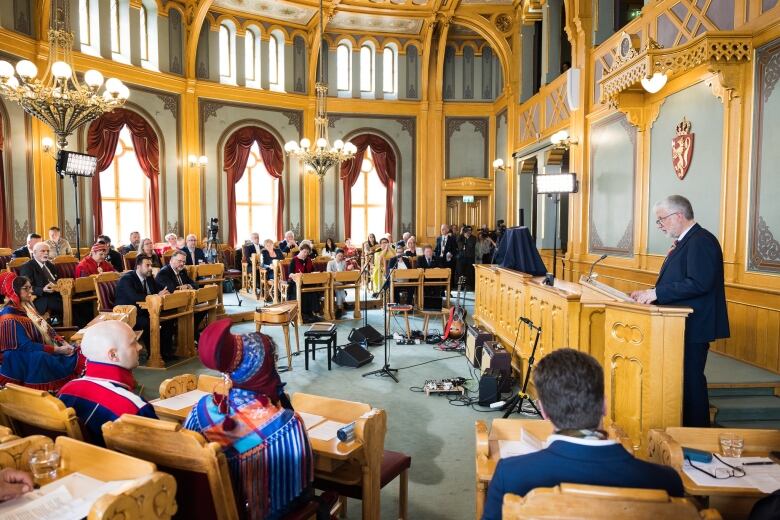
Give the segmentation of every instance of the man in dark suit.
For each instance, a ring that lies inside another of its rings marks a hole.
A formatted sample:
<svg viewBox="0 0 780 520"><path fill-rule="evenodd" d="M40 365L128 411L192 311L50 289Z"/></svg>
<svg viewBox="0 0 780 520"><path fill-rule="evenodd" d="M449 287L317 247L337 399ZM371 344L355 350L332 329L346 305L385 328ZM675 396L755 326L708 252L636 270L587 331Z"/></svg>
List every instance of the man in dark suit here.
<svg viewBox="0 0 780 520"><path fill-rule="evenodd" d="M45 242L37 242L33 248L33 257L20 268L20 275L27 277L30 281L35 295L34 306L40 315L48 312L50 316L62 318L63 308L62 299L56 288L57 275L55 265L49 261L50 246Z"/></svg>
<svg viewBox="0 0 780 520"><path fill-rule="evenodd" d="M120 272L124 271L124 262L122 254L111 246L111 240L109 236L105 235L99 235L97 238L97 243L104 243L107 247L106 259L112 266L116 272Z"/></svg>
<svg viewBox="0 0 780 520"><path fill-rule="evenodd" d="M29 233L26 240L26 245L21 247L17 249L12 252L12 258L30 258L32 257L31 253L34 247L37 243L41 241L41 236L36 233Z"/></svg>
<svg viewBox="0 0 780 520"><path fill-rule="evenodd" d="M284 239L279 244L279 248L284 254L288 253L291 249L298 248L299 246L295 239L294 231L290 230L285 233Z"/></svg>
<svg viewBox="0 0 780 520"><path fill-rule="evenodd" d="M396 255L388 261L387 270L388 283L393 270L398 269L411 269L411 258L404 256L404 245L399 242L395 247ZM404 287L402 288L396 287L394 293L394 301L397 303L412 304L414 291Z"/></svg>
<svg viewBox="0 0 780 520"><path fill-rule="evenodd" d="M160 269L155 279L158 285L166 289L171 293L179 289L191 289L196 290L198 286L197 282L193 281L185 268L186 255L182 250L177 250L172 255L168 264ZM201 320L206 316L207 312L198 312L193 315L196 334Z"/></svg>
<svg viewBox="0 0 780 520"><path fill-rule="evenodd" d="M692 206L686 197L674 195L654 204L656 223L662 232L675 239L660 270L654 289L632 292L631 297L639 303L682 306L692 307L693 311L686 319L684 355L683 392L683 426L710 426L707 387L704 371L710 342L730 335L725 295L722 249L716 237L695 222Z"/></svg>
<svg viewBox="0 0 780 520"><path fill-rule="evenodd" d="M462 233L457 240L457 273L458 277L462 276L466 276L466 290L473 290L474 286L474 265L476 258L476 249L477 239L472 235L472 226L463 226Z"/></svg>
<svg viewBox="0 0 780 520"><path fill-rule="evenodd" d="M456 280L455 271L455 258L457 254L457 242L456 238L452 233L448 225L442 223L441 230L441 235L437 239L434 254L441 268L450 268L452 273L452 279Z"/></svg>
<svg viewBox="0 0 780 520"><path fill-rule="evenodd" d="M119 252L123 255L133 251L137 252L141 241L140 233L137 231L132 231L129 236L130 242L120 248L119 247Z"/></svg>
<svg viewBox="0 0 780 520"><path fill-rule="evenodd" d="M443 307L442 292L440 288L434 287L426 287L423 293L423 309L430 310L440 309ZM423 255L417 257L416 267L424 269L439 268L438 258L434 254L433 248L429 245L423 246Z"/></svg>
<svg viewBox="0 0 780 520"><path fill-rule="evenodd" d="M134 329L143 331L142 340L148 350L150 343L150 319L148 311L137 306L138 302L145 301L147 295L158 294L162 296L170 293L167 289L159 286L152 276L152 265L151 258L143 254L139 254L136 258L136 269L125 273L117 282L115 297L115 305L135 305L137 309L137 317ZM161 340L160 348L163 359L168 360L172 359L174 346L171 340L173 333L173 323L168 321L161 324L160 336Z"/></svg>
<svg viewBox="0 0 780 520"><path fill-rule="evenodd" d="M255 232L250 234L250 241L243 246L242 251L242 257L247 263L247 269L251 274L251 258L252 254L257 254L259 268L262 264L262 252L264 247L259 240L259 234Z"/></svg>
<svg viewBox="0 0 780 520"><path fill-rule="evenodd" d="M202 263L208 263L203 249L197 247L197 238L193 233L186 236L185 247L180 250L186 254L186 265L198 265Z"/></svg>
<svg viewBox="0 0 780 520"><path fill-rule="evenodd" d="M433 248L429 245L425 245L423 249L423 255L417 257L417 261L416 264L418 268L426 269L438 267L438 263L437 259L434 255Z"/></svg>
<svg viewBox="0 0 780 520"><path fill-rule="evenodd" d="M534 453L500 459L491 480L483 514L483 520L500 520L503 499L506 492L524 496L533 489L567 483L665 490L671 496L682 497L684 491L681 479L672 467L654 464L637 459L615 440L609 439L601 428L605 411L604 380L602 368L593 356L568 348L553 351L542 358L533 373L534 383L538 393L540 410L544 418L552 422L555 432L547 440L547 447Z"/></svg>

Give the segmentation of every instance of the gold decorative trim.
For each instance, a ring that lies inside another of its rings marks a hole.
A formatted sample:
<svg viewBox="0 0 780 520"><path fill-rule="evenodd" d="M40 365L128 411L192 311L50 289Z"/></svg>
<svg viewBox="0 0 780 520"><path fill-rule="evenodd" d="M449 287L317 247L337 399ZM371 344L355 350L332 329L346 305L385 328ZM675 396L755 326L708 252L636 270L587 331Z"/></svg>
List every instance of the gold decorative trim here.
<svg viewBox="0 0 780 520"><path fill-rule="evenodd" d="M733 72L728 72L732 65L749 62L752 51L751 37L749 34L713 32L708 32L689 42L671 49L662 48L651 38L639 52L623 52L624 58L616 60L600 81L600 102L615 108L619 108L621 95L627 91L641 89L640 83L643 78L650 77L657 71L672 76L683 73L705 63L709 63L709 69L719 76L719 83L729 90L738 90L742 83L735 79ZM729 95L739 95L737 92Z"/></svg>

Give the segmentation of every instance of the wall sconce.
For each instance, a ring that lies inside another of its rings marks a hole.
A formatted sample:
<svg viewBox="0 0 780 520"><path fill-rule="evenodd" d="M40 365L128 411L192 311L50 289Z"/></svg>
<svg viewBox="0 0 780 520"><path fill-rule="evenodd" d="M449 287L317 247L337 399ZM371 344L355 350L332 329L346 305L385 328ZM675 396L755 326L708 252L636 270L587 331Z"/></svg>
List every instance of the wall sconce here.
<svg viewBox="0 0 780 520"><path fill-rule="evenodd" d="M554 148L567 149L573 144L578 144L578 140L574 137L570 137L567 130L561 130L551 135L550 141Z"/></svg>
<svg viewBox="0 0 780 520"><path fill-rule="evenodd" d="M505 165L504 160L501 158L497 158L493 161L492 166L495 171L503 171L501 172L507 171L511 169L511 165Z"/></svg>
<svg viewBox="0 0 780 520"><path fill-rule="evenodd" d="M208 157L202 154L200 157L193 155L189 155L188 160L190 167L205 167L208 163Z"/></svg>
<svg viewBox="0 0 780 520"><path fill-rule="evenodd" d="M43 137L41 140L41 147L43 152L48 154L54 147L54 142L52 138L48 137Z"/></svg>
<svg viewBox="0 0 780 520"><path fill-rule="evenodd" d="M649 93L654 94L661 90L666 84L668 79L666 74L662 72L656 72L650 77L645 77L641 79L641 84L644 89Z"/></svg>

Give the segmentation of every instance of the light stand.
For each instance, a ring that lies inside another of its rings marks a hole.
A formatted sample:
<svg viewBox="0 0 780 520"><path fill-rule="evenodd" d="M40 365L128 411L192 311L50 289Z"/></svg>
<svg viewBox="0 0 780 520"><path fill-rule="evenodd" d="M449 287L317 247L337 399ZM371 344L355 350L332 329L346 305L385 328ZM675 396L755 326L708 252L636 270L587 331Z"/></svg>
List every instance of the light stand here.
<svg viewBox="0 0 780 520"><path fill-rule="evenodd" d="M81 223L79 202L78 185L78 177L86 177L90 178L94 176L96 170L97 158L93 156L60 149L57 156L56 169L57 174L62 178L67 175L71 177L73 182L74 188L75 207L76 215L76 255L80 260L80 223Z"/></svg>
<svg viewBox="0 0 780 520"><path fill-rule="evenodd" d="M540 412L527 392L527 386L530 379L530 375L534 365L535 359L535 354L542 330L540 327L535 326L531 320L527 318L521 317L520 320L531 328L529 329L536 330L536 336L529 359L524 380L520 392L511 398L501 409L504 413L503 418L508 418L516 409L517 413L522 413L523 402L527 400L533 409L536 415L542 416Z"/></svg>
<svg viewBox="0 0 780 520"><path fill-rule="evenodd" d="M553 263L552 276L548 272L544 282L547 285L553 286L557 273L557 246L559 222L560 196L563 193L576 193L578 190L578 182L574 173L559 174L535 175L536 190L538 194L546 194L553 200L555 214L554 219Z"/></svg>
<svg viewBox="0 0 780 520"><path fill-rule="evenodd" d="M388 331L388 324L387 311L389 299L388 293L390 289L390 279L393 270L390 270L384 283L380 291L383 297L383 322L384 344L384 363L382 368L363 374L363 378L372 375L380 375L392 378L396 383L400 382L393 372L398 372L398 369L394 369L390 367L389 362Z"/></svg>

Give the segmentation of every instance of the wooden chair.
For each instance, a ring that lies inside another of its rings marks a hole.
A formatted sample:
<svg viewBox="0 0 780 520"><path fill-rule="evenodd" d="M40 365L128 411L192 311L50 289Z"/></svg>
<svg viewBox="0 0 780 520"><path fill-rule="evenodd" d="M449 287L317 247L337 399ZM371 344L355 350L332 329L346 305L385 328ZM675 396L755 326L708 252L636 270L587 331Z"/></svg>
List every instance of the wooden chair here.
<svg viewBox="0 0 780 520"><path fill-rule="evenodd" d="M633 520L652 520L672 518L676 520L714 520L722 518L715 509L707 509L700 511L686 498L672 498L663 490L656 490L595 486L576 484L562 484L551 488L536 488L523 497L509 493L505 495L502 510L502 517L506 520L533 519L592 518L629 518Z"/></svg>
<svg viewBox="0 0 780 520"><path fill-rule="evenodd" d="M276 262L274 262L274 284L275 286L273 303L276 304L287 300L287 291L289 283L289 278L291 258L286 258Z"/></svg>
<svg viewBox="0 0 780 520"><path fill-rule="evenodd" d="M194 313L207 312L206 325L207 325L215 321L219 307L219 287L213 283L204 287L200 287L196 292L195 302L193 310Z"/></svg>
<svg viewBox="0 0 780 520"><path fill-rule="evenodd" d="M81 247L79 250L80 255L78 256L82 259L87 256L91 253L91 247Z"/></svg>
<svg viewBox="0 0 780 520"><path fill-rule="evenodd" d="M214 264L201 264L197 266L195 280L200 283L215 284L218 286L219 296L218 295L219 305L219 314L224 313L223 301L223 289L222 284L225 280L224 275L224 265L221 263L216 263Z"/></svg>
<svg viewBox="0 0 780 520"><path fill-rule="evenodd" d="M0 426L0 445L7 442L18 439L18 436L14 435L13 431L10 427L4 426ZM2 466L1 462L0 466Z"/></svg>
<svg viewBox="0 0 780 520"><path fill-rule="evenodd" d="M161 260L162 266L168 265L170 260L173 255L177 250L175 249L167 249L161 256Z"/></svg>
<svg viewBox="0 0 780 520"><path fill-rule="evenodd" d="M138 251L130 251L123 256L124 267L125 271L135 270L136 264L136 259L138 255Z"/></svg>
<svg viewBox="0 0 780 520"><path fill-rule="evenodd" d="M444 330L449 311L450 303L450 288L451 270L448 268L432 268L423 270L420 293L417 303L417 311L423 315L423 330L424 338L427 338L429 324L431 318L441 317L442 323L442 334ZM441 310L424 308L425 292L426 288L438 288L444 291L445 295L445 303Z"/></svg>
<svg viewBox="0 0 780 520"><path fill-rule="evenodd" d="M58 278L75 278L75 270L79 261L74 255L61 255L54 258L52 262L54 265Z"/></svg>
<svg viewBox="0 0 780 520"><path fill-rule="evenodd" d="M54 443L61 449L61 474L78 472L102 481L115 480L135 480L115 494L107 494L99 498L91 507L88 520L114 520L123 519L146 520L171 518L176 512L176 482L172 476L161 472L157 472L154 464L110 450L65 437L58 437ZM11 468L29 472L29 457L32 452L53 441L46 436L34 435L0 444L0 468Z"/></svg>
<svg viewBox="0 0 780 520"><path fill-rule="evenodd" d="M144 302L139 302L139 306L149 312L150 334L149 357L146 366L150 368L166 368L160 353L160 326L163 322L176 320L177 326L176 336L177 344L176 356L187 358L196 356L194 345L194 328L193 313L196 291L192 290L181 290L170 294L162 295L147 295Z"/></svg>
<svg viewBox="0 0 780 520"><path fill-rule="evenodd" d="M243 288L243 274L245 271L241 268L242 266L236 249L227 244L223 244L219 246L219 252L222 256L224 267L224 278L233 281L236 293L238 293L240 288L236 286L239 282Z"/></svg>
<svg viewBox="0 0 780 520"><path fill-rule="evenodd" d="M194 390L199 390L211 393L217 386L221 386L224 382L223 377L204 374L195 375L193 374L182 374L163 380L159 387L160 399L167 399Z"/></svg>
<svg viewBox="0 0 780 520"><path fill-rule="evenodd" d="M15 273L17 275L19 275L21 266L25 264L25 263L31 259L27 258L14 258L9 260L7 267L8 271Z"/></svg>
<svg viewBox="0 0 780 520"><path fill-rule="evenodd" d="M261 257L254 252L250 257L249 262L242 260L242 271L241 294L257 300L266 301L269 293L268 289L267 270L261 267Z"/></svg>
<svg viewBox="0 0 780 520"><path fill-rule="evenodd" d="M360 272L356 270L349 271L333 272L332 273L331 293L328 301L335 302L335 291L339 290L354 289L355 292L353 317L356 319L361 319L360 298L360 286L361 288Z"/></svg>
<svg viewBox="0 0 780 520"><path fill-rule="evenodd" d="M0 272L6 270L8 262L11 260L11 256L13 251L11 248L6 248L0 247Z"/></svg>
<svg viewBox="0 0 780 520"><path fill-rule="evenodd" d="M101 273L91 278L94 284L97 302L97 310L100 312L112 312L114 307L116 287L121 274L116 272L109 272L105 273Z"/></svg>
<svg viewBox="0 0 780 520"><path fill-rule="evenodd" d="M57 398L45 391L27 388L9 382L0 392L0 421L4 425L10 427L16 435L23 436L43 434L52 438L63 435L80 440L84 439L80 423L74 409L67 407Z"/></svg>
<svg viewBox="0 0 780 520"><path fill-rule="evenodd" d="M63 327L69 327L73 325L73 311L75 306L84 303L90 303L92 307L91 317L98 315L98 301L95 283L94 276L78 278L61 278L57 281L58 291L62 297L63 301Z"/></svg>
<svg viewBox="0 0 780 520"><path fill-rule="evenodd" d="M304 273L299 276L296 283L296 294L298 303L302 301L302 295L306 293L318 293L322 292L324 295L324 302L323 315L326 320L333 320L333 314L332 309L333 303L329 297L331 293L331 273L325 272L313 272L311 273ZM298 312L298 322L299 326L303 324L302 312Z"/></svg>
<svg viewBox="0 0 780 520"><path fill-rule="evenodd" d="M371 408L366 404L335 399L303 393L294 393L291 400L295 410L317 414L339 422L355 422L355 441L363 445L357 457L337 467L332 471L315 468L315 488L335 492L342 496L362 500L362 519L371 520L380 518L380 490L400 475L399 508L398 518L407 519L408 499L408 473L412 458L402 453L384 450L384 440L386 433L386 414L384 410ZM342 514L346 514L346 501L342 499ZM315 439L311 442L322 442Z"/></svg>

